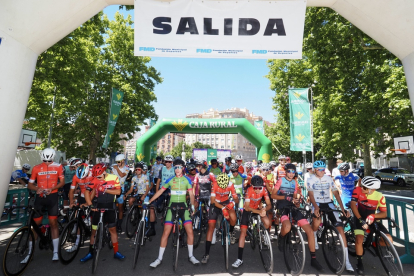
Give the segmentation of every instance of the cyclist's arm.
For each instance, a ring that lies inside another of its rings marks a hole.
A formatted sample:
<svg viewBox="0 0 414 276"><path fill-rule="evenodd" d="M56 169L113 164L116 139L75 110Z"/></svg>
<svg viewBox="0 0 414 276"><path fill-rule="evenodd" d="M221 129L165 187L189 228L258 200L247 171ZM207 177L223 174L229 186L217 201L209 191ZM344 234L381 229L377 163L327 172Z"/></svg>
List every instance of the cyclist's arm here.
<svg viewBox="0 0 414 276"><path fill-rule="evenodd" d="M224 206L220 204L220 203L215 200L215 196L211 196L210 202L211 200L212 205L215 205L215 207L222 209Z"/></svg>
<svg viewBox="0 0 414 276"><path fill-rule="evenodd" d="M93 205L92 204L92 199L94 195L91 195L91 191L90 193L89 189L86 189L84 194L86 203L89 206Z"/></svg>
<svg viewBox="0 0 414 276"><path fill-rule="evenodd" d="M132 183L130 189L125 193L125 197L126 197L132 193L135 186L134 183Z"/></svg>
<svg viewBox="0 0 414 276"><path fill-rule="evenodd" d="M190 197L190 201L193 206L197 206L196 205L194 194L192 190L190 189L187 190Z"/></svg>
<svg viewBox="0 0 414 276"><path fill-rule="evenodd" d="M128 174L123 172L118 168L120 167L116 165L113 167L117 170L119 177L123 178L123 177L127 175Z"/></svg>
<svg viewBox="0 0 414 276"><path fill-rule="evenodd" d="M234 185L234 183L231 187L231 193L234 201L237 205L239 203L239 199L235 190Z"/></svg>
<svg viewBox="0 0 414 276"><path fill-rule="evenodd" d="M160 196L161 196L161 194L166 190L162 188L158 190L149 201L149 203L153 202L154 201ZM158 182L157 187L159 183L160 182Z"/></svg>
<svg viewBox="0 0 414 276"><path fill-rule="evenodd" d="M347 213L344 211L346 211L344 207L340 196L339 191L333 191L333 195L334 195L341 208L341 210L342 210L345 215Z"/></svg>
<svg viewBox="0 0 414 276"><path fill-rule="evenodd" d="M340 183L339 179L335 179L337 180L334 180L334 183L336 187L339 192L340 196L342 193L342 187Z"/></svg>
<svg viewBox="0 0 414 276"><path fill-rule="evenodd" d="M308 195L311 203L315 209L319 209L319 207L316 202L315 200L313 191L309 191L308 189Z"/></svg>
<svg viewBox="0 0 414 276"><path fill-rule="evenodd" d="M351 201L351 209L356 219L359 219L357 220L361 219L361 215L360 214L357 206L357 202L355 201Z"/></svg>
<svg viewBox="0 0 414 276"><path fill-rule="evenodd" d="M120 188L116 188L114 189L108 189L107 188L106 193L114 195L120 195L121 193L122 192Z"/></svg>
<svg viewBox="0 0 414 276"><path fill-rule="evenodd" d="M19 178L17 179L20 184L22 185L26 185L26 184L23 180L22 178Z"/></svg>

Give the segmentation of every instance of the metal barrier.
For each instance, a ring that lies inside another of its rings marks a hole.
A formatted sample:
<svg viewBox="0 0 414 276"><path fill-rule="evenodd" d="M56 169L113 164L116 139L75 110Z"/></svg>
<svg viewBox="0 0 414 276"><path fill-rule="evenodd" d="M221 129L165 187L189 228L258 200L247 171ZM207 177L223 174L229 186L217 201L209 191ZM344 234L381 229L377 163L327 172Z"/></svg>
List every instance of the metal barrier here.
<svg viewBox="0 0 414 276"><path fill-rule="evenodd" d="M414 213L414 205L404 202L392 199L391 199L386 196L387 214L388 217L392 217L400 228L399 230L396 228L391 228L389 223L388 228L391 235L395 241L404 245L405 247L405 254L400 257L401 263L408 264L414 264L414 257L411 253L411 251L414 247L414 243L410 241L407 214L407 210Z"/></svg>
<svg viewBox="0 0 414 276"><path fill-rule="evenodd" d="M24 187L20 185L14 185L9 188L0 224L2 226L18 222L25 222L27 219L27 211L24 207L28 205L28 201L29 191Z"/></svg>

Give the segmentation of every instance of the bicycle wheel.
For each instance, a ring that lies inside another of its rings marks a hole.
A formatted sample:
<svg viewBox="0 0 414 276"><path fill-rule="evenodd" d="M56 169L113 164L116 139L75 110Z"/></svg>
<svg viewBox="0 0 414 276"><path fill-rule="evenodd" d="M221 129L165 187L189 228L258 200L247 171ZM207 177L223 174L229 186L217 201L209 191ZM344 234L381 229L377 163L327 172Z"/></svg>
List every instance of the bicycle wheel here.
<svg viewBox="0 0 414 276"><path fill-rule="evenodd" d="M126 231L125 231L128 238L132 238L134 235L136 231L138 224L139 224L141 215L140 214L140 210L138 207L134 206L130 209L130 210L127 217L126 224Z"/></svg>
<svg viewBox="0 0 414 276"><path fill-rule="evenodd" d="M64 264L68 264L73 261L80 249L83 228L79 226L78 220L73 220L67 224L63 230L59 238L59 246L58 250L59 260ZM78 231L81 239L77 240Z"/></svg>
<svg viewBox="0 0 414 276"><path fill-rule="evenodd" d="M250 218L248 227L246 235L248 235L250 239L250 244L252 249L254 250L256 245L256 236L254 232L255 232L255 228L254 225L253 220L254 219Z"/></svg>
<svg viewBox="0 0 414 276"><path fill-rule="evenodd" d="M347 231L346 230L345 235L347 244L348 254L352 256L356 256L355 241L356 241L355 238L354 230L351 229Z"/></svg>
<svg viewBox="0 0 414 276"><path fill-rule="evenodd" d="M384 268L388 275L393 276L397 276L403 275L403 268L398 254L394 246L389 239L383 232L379 231L380 235L376 235L375 241L376 243L376 250L379 257Z"/></svg>
<svg viewBox="0 0 414 276"><path fill-rule="evenodd" d="M31 247L30 246L29 241L35 241L33 232L28 226L24 226L16 231L11 237L6 247L5 253L3 257L3 270L5 275L10 276L18 275L22 274L32 260L34 253L35 246L35 242L32 242ZM29 254L30 251L30 256L27 262L23 264L21 263Z"/></svg>
<svg viewBox="0 0 414 276"><path fill-rule="evenodd" d="M104 233L102 232L104 231L102 222L101 224L100 222L98 225L98 228L95 235L95 241L94 245L93 256L92 273L94 274L96 271L99 258L99 254L101 249L102 249L103 237Z"/></svg>
<svg viewBox="0 0 414 276"><path fill-rule="evenodd" d="M284 253L284 258L286 266L288 270L293 276L300 275L303 271L305 263L305 246L303 236L300 230L294 225L291 226L291 231L287 234L285 238Z"/></svg>
<svg viewBox="0 0 414 276"><path fill-rule="evenodd" d="M174 225L172 230L173 232L171 236L172 236L173 257L173 267L174 273L177 269L178 264L179 246L180 248L179 240L180 230L178 221L176 221Z"/></svg>
<svg viewBox="0 0 414 276"><path fill-rule="evenodd" d="M133 269L135 269L137 262L139 254L143 236L144 234L144 222L141 221L138 226L137 231L135 237L135 247L134 254Z"/></svg>
<svg viewBox="0 0 414 276"><path fill-rule="evenodd" d="M226 219L223 218L222 233L222 244L224 251L225 269L228 270L229 263L228 258L228 252L229 244L230 240L229 235L228 223Z"/></svg>
<svg viewBox="0 0 414 276"><path fill-rule="evenodd" d="M344 244L341 236L336 228L331 225L327 225L321 235L322 245L322 249L324 257L329 268L333 273L340 275L344 271L345 267L345 257Z"/></svg>
<svg viewBox="0 0 414 276"><path fill-rule="evenodd" d="M197 211L194 215L192 219L193 228L194 242L193 247L194 245L194 249L197 248L200 243L202 235L202 213L199 212L201 211Z"/></svg>
<svg viewBox="0 0 414 276"><path fill-rule="evenodd" d="M259 227L260 231L259 236L258 246L262 261L265 270L268 274L272 274L273 268L273 256L272 247L269 235L263 224L261 223Z"/></svg>

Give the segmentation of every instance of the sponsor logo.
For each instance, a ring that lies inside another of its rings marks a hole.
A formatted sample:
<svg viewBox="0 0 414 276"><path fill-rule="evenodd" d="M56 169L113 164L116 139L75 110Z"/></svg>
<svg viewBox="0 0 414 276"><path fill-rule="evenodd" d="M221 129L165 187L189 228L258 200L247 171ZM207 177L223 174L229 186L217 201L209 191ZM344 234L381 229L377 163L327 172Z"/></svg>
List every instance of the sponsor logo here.
<svg viewBox="0 0 414 276"><path fill-rule="evenodd" d="M213 51L210 49L196 49L196 53L210 53Z"/></svg>
<svg viewBox="0 0 414 276"><path fill-rule="evenodd" d="M189 125L190 128L235 128L239 126L237 125L236 125L234 121L222 121L220 122L190 122Z"/></svg>
<svg viewBox="0 0 414 276"><path fill-rule="evenodd" d="M298 140L299 140L300 143L305 137L303 134L299 134L294 137Z"/></svg>
<svg viewBox="0 0 414 276"><path fill-rule="evenodd" d="M118 100L118 102L121 98L121 97L120 93L117 93L116 96Z"/></svg>
<svg viewBox="0 0 414 276"><path fill-rule="evenodd" d="M270 155L266 153L265 153L262 155L262 159L264 163L268 163L270 160Z"/></svg>
<svg viewBox="0 0 414 276"><path fill-rule="evenodd" d="M294 116L300 120L304 115L304 113L299 112L294 115Z"/></svg>
<svg viewBox="0 0 414 276"><path fill-rule="evenodd" d="M153 47L139 47L139 51L155 51L155 48Z"/></svg>
<svg viewBox="0 0 414 276"><path fill-rule="evenodd" d="M298 99L302 96L300 95L304 95L302 94L307 93L307 90L300 92L293 92L293 95Z"/></svg>
<svg viewBox="0 0 414 276"><path fill-rule="evenodd" d="M252 54L267 54L267 50L252 50Z"/></svg>
<svg viewBox="0 0 414 276"><path fill-rule="evenodd" d="M117 114L113 114L113 120L116 120L118 116Z"/></svg>
<svg viewBox="0 0 414 276"><path fill-rule="evenodd" d="M53 174L53 175L57 174L57 171L47 171L43 172L39 172L38 175L48 175Z"/></svg>
<svg viewBox="0 0 414 276"><path fill-rule="evenodd" d="M141 161L143 160L145 156L141 153L138 155L137 153L137 158L140 162Z"/></svg>
<svg viewBox="0 0 414 276"><path fill-rule="evenodd" d="M179 131L181 131L189 124L186 122L182 122L184 121L180 119L180 120L177 121L179 122L172 122L173 126Z"/></svg>

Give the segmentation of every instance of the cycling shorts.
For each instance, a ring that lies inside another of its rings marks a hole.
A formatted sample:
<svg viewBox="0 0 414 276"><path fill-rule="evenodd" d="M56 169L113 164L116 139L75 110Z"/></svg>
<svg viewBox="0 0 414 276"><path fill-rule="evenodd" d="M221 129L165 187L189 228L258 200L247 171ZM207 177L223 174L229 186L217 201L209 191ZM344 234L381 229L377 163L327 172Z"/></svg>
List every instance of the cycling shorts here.
<svg viewBox="0 0 414 276"><path fill-rule="evenodd" d="M248 227L250 217L252 212L250 211L245 211L244 209L242 216L242 218L240 224L240 228L244 228L247 229Z"/></svg>
<svg viewBox="0 0 414 276"><path fill-rule="evenodd" d="M330 212L326 215L328 215L328 218L335 227L343 227L343 224L341 219L339 218L340 214L339 212ZM318 207L319 205L320 210L323 209L328 209L337 210L334 204L332 202L330 203L317 203ZM314 212L314 208L311 209L313 209L312 211Z"/></svg>
<svg viewBox="0 0 414 276"><path fill-rule="evenodd" d="M293 221L295 221L299 227L301 227L305 225L308 225L309 223L305 216L299 211L300 210L292 209L292 217ZM287 220L289 220L289 216L290 210L289 208L284 208L282 209L278 209L278 211L281 216L280 222L282 223Z"/></svg>
<svg viewBox="0 0 414 276"><path fill-rule="evenodd" d="M69 193L71 185L71 183L68 183L64 185L63 188L63 200L69 200Z"/></svg>
<svg viewBox="0 0 414 276"><path fill-rule="evenodd" d="M365 231L362 227L362 225L359 220L355 218L355 229L354 231L355 235L364 235L366 230ZM380 231L387 235L389 234L389 232L382 223L378 222L377 223L378 227ZM369 226L370 231L375 231L375 229L372 224L371 226Z"/></svg>
<svg viewBox="0 0 414 276"><path fill-rule="evenodd" d="M184 225L188 224L189 222L191 225L192 221L190 217L189 212L185 203L172 203L171 202L170 207L174 208L173 207L185 208L185 210L178 210L179 214L179 216ZM173 224L173 218L175 218L175 213L176 211L169 209L168 210L165 219L165 225L169 225L172 226Z"/></svg>
<svg viewBox="0 0 414 276"><path fill-rule="evenodd" d="M58 193L54 193L46 196L47 197L42 197L37 195L35 200L34 207L36 211L34 215L34 220L37 222L42 220L43 218L43 208L47 208L47 211L49 219L57 219L58 215Z"/></svg>
<svg viewBox="0 0 414 276"><path fill-rule="evenodd" d="M219 208L215 206L211 206L209 212L209 218L208 222L215 222L217 221L217 217L222 213L222 210ZM220 203L221 205L225 206L229 204L231 202L228 200L225 201Z"/></svg>
<svg viewBox="0 0 414 276"><path fill-rule="evenodd" d="M112 228L116 226L117 216L116 211L114 210L107 210L103 215L103 223L105 224L107 223L108 224L108 228ZM100 220L100 211L94 211L92 215L92 228L93 230L97 230L97 226Z"/></svg>

